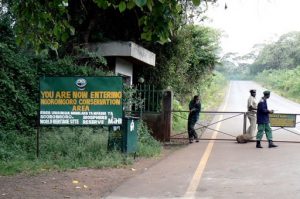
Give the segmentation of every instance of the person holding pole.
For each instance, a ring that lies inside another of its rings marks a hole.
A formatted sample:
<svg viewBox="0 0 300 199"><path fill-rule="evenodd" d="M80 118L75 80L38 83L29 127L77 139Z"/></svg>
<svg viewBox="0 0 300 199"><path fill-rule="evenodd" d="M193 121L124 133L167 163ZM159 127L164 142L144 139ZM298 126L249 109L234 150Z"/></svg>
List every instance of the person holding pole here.
<svg viewBox="0 0 300 199"><path fill-rule="evenodd" d="M256 115L257 109L256 94L256 90L252 89L250 91L250 95L247 102L247 116L249 120L250 125L247 130L246 132L251 138L252 139L255 134L256 130Z"/></svg>
<svg viewBox="0 0 300 199"><path fill-rule="evenodd" d="M189 106L188 126L188 129L189 143L193 143L194 138L197 141L195 142L199 142L198 136L196 131L195 130L195 125L198 120L199 120L200 110L201 112L201 107L200 96L196 95L195 95L193 99L190 101Z"/></svg>

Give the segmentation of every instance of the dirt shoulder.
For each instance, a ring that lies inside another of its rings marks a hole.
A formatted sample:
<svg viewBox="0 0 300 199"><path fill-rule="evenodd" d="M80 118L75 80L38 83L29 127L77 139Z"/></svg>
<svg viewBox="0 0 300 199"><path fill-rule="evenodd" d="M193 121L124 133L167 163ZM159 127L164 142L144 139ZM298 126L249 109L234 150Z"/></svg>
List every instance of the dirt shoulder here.
<svg viewBox="0 0 300 199"><path fill-rule="evenodd" d="M122 168L104 169L82 169L64 172L50 172L32 176L22 174L14 176L0 176L0 198L35 198L56 198L100 198L105 196L115 189L123 182L128 179L145 171L152 166L170 154L175 150L174 147L165 147L162 153L159 157L151 158L140 158L135 161L133 165L129 165Z"/></svg>

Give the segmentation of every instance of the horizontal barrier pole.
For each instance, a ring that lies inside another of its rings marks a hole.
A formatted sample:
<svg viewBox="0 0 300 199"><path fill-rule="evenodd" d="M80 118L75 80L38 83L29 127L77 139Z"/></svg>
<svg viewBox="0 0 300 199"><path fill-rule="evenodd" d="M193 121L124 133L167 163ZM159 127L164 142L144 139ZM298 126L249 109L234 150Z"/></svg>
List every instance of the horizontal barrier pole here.
<svg viewBox="0 0 300 199"><path fill-rule="evenodd" d="M231 112L217 111L202 111L199 113L224 113L239 114L243 114L247 112ZM187 111L175 110L170 111L175 113L178 112L189 112L191 111Z"/></svg>
<svg viewBox="0 0 300 199"><path fill-rule="evenodd" d="M227 139L221 138L223 139L219 138L221 139L216 138L212 139L214 138L199 138L199 140L212 140L219 141L217 140L222 141L236 141L236 139ZM274 142L285 143L300 143L300 141L288 141L278 140L274 140ZM186 140L184 139L188 140L188 138L177 138L173 137L170 139L179 140ZM256 140L250 140L247 142L256 142ZM266 140L261 140L261 142L269 142Z"/></svg>
<svg viewBox="0 0 300 199"><path fill-rule="evenodd" d="M211 138L199 138L199 140L215 140L230 141L236 141L236 139L222 139L224 138L220 139L216 138L215 139ZM171 139L183 140L187 139L187 140L190 138L179 138L171 137Z"/></svg>
<svg viewBox="0 0 300 199"><path fill-rule="evenodd" d="M202 111L199 113L213 113L228 114L244 114L248 112L234 112L218 111ZM277 113L275 114L290 115L300 115L300 112L299 114L295 113ZM173 110L170 112L176 112L174 113L179 112L191 112L187 110Z"/></svg>

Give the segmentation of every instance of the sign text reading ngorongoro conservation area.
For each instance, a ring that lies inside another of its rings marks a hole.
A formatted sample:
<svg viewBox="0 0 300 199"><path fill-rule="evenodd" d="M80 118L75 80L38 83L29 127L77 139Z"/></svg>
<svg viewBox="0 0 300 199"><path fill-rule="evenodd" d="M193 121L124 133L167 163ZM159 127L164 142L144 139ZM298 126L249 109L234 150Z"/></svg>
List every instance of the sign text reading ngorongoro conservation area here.
<svg viewBox="0 0 300 199"><path fill-rule="evenodd" d="M40 77L40 125L122 125L122 77Z"/></svg>

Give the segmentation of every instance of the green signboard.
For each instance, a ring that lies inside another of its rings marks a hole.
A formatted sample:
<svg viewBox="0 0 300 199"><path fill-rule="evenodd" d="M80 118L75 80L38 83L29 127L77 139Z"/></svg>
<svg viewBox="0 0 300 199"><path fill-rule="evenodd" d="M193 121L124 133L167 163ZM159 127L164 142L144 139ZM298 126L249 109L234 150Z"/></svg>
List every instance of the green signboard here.
<svg viewBox="0 0 300 199"><path fill-rule="evenodd" d="M295 127L296 123L296 115L294 114L270 114L270 122L272 127Z"/></svg>
<svg viewBox="0 0 300 199"><path fill-rule="evenodd" d="M40 125L121 125L122 123L123 112L122 99L122 88L123 90L122 78L117 76L113 77L40 77Z"/></svg>

